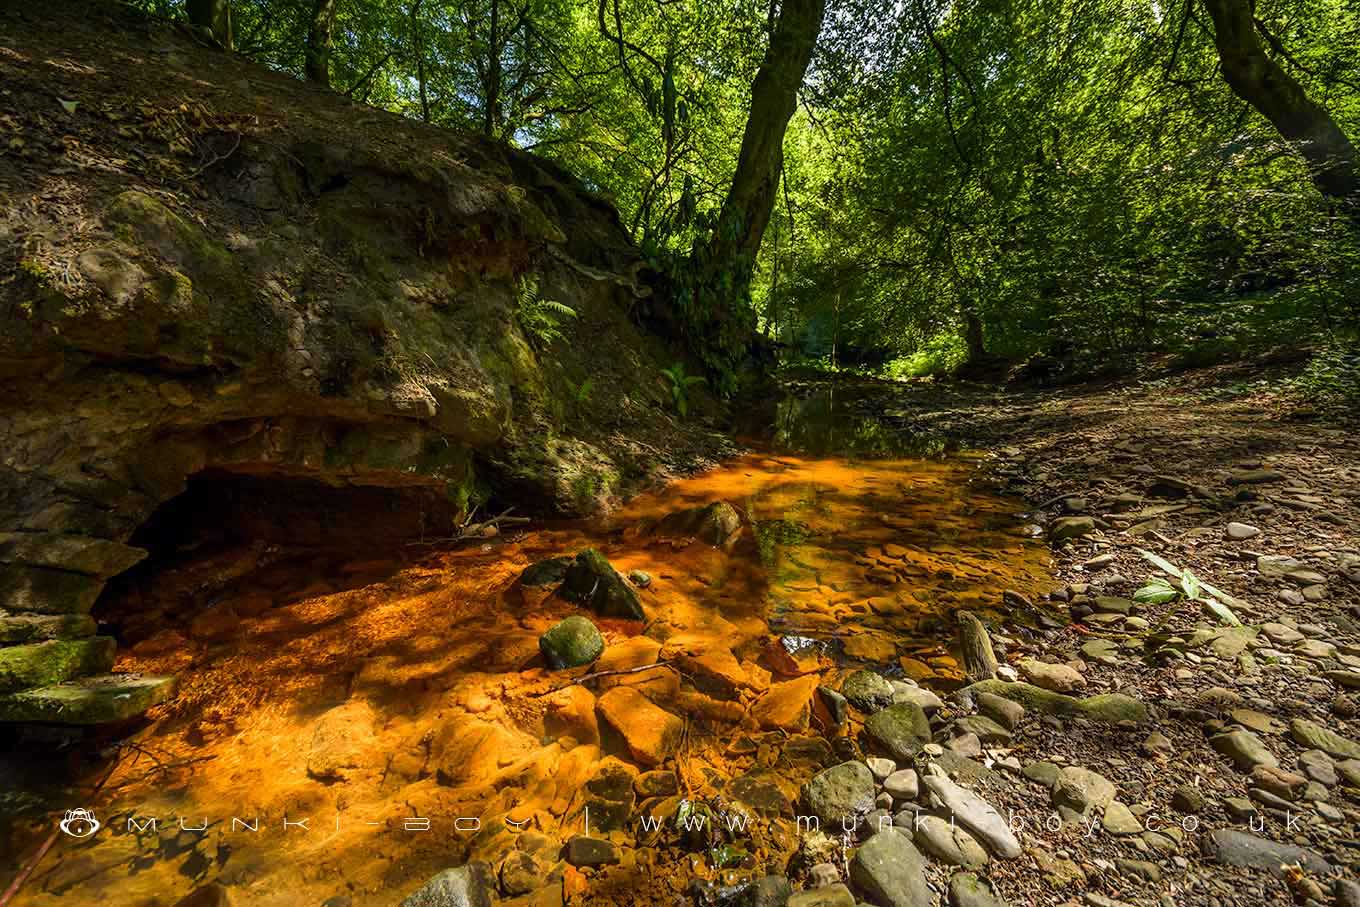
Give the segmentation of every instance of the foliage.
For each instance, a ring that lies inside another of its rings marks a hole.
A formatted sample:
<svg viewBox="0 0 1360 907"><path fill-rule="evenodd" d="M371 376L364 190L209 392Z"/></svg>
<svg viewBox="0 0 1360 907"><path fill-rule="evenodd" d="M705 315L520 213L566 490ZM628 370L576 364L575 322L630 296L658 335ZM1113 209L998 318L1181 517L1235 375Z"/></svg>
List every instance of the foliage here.
<svg viewBox="0 0 1360 907"><path fill-rule="evenodd" d="M755 261L711 261L712 249L745 223L719 215L737 169L753 88L779 7L763 0L348 0L338 3L330 84L356 100L444 126L472 130L552 158L614 206L664 289L670 315L716 391L730 393L755 331L792 358L908 376L952 370L967 358L988 354L1060 371L1066 361L1130 367L1163 353L1192 366L1283 343L1323 346L1305 385L1345 405L1346 343L1360 324L1360 219L1319 194L1297 149L1229 88L1223 77L1212 21L1200 2L1148 3L1141 0L832 0L783 150L776 208ZM1263 47L1353 141L1360 140L1360 30L1353 0L1257 0L1252 10ZM238 52L301 78L315 0L234 0ZM183 0L131 0L155 15L183 16ZM538 307L532 318L550 343L562 323Z"/></svg>
<svg viewBox="0 0 1360 907"><path fill-rule="evenodd" d="M953 374L967 359L967 350L961 337L954 333L940 332L924 339L914 352L894 358L885 364L882 371L885 377L899 379Z"/></svg>
<svg viewBox="0 0 1360 907"><path fill-rule="evenodd" d="M686 375L684 364L677 361L673 366L662 370L660 374L667 379L673 404L677 412L682 418L688 416L689 402L689 388L706 382L703 376Z"/></svg>
<svg viewBox="0 0 1360 907"><path fill-rule="evenodd" d="M577 405L582 405L587 402L593 389L593 379L587 378L579 384L573 382L570 378L566 378L565 381L569 389L572 402Z"/></svg>
<svg viewBox="0 0 1360 907"><path fill-rule="evenodd" d="M577 317L576 310L562 303L542 297L539 292L539 280L531 275L522 278L518 292L516 316L522 330L539 348L545 348L563 338L562 325L567 321Z"/></svg>
<svg viewBox="0 0 1360 907"><path fill-rule="evenodd" d="M1229 606L1238 603L1233 597L1198 577L1187 568L1180 568L1155 553L1139 548L1138 553L1146 560L1161 570L1171 580L1161 577L1153 577L1135 592L1134 600L1146 604L1160 604L1182 598L1186 601L1202 603L1204 609L1225 625L1240 626L1240 622ZM1169 610L1160 623L1164 624L1171 614Z"/></svg>
<svg viewBox="0 0 1360 907"><path fill-rule="evenodd" d="M1295 383L1295 391L1303 400L1320 410L1331 414L1346 422L1360 421L1360 338L1351 336L1327 344L1317 351Z"/></svg>

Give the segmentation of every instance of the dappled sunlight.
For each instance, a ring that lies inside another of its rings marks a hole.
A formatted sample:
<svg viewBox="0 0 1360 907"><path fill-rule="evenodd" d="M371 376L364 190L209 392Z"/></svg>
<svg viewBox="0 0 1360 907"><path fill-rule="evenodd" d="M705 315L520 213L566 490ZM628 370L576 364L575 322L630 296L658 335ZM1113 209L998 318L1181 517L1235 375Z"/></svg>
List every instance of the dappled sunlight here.
<svg viewBox="0 0 1360 907"><path fill-rule="evenodd" d="M1003 588L1034 592L1044 585L1046 550L1024 539L1013 505L974 486L967 459L861 461L756 453L636 499L598 524L549 524L470 548L418 551L387 562L372 556L279 560L260 574L276 584L283 564L330 563L336 575L291 577L295 586L334 590L282 601L200 642L184 638L171 651L147 642L122 654L119 670L181 673L181 692L135 740L147 758L125 758L94 806L115 833L97 843L66 842L30 882L27 903L46 905L75 895L92 900L118 893L119 903L170 904L196 881L217 876L248 888L253 904L321 903L342 890L358 904L385 904L435 871L466 858L499 859L525 827L562 841L584 823L589 781L611 760L635 761L628 742L596 715L597 696L624 686L688 721L679 774L694 795L721 790L751 759L732 751L732 734L758 732L752 707L786 676L837 673L846 664L873 663L890 674L923 665L928 682L946 688L960 678L949 647L954 609L998 607ZM576 608L546 588L522 587L516 579L530 562L598 547L620 572L651 577L640 593L648 620L596 619L608 646L597 664L567 673L544 669L537 637ZM719 501L729 502L743 518L739 532L719 547L664 532L667 515ZM216 607L249 614L260 591L247 574ZM159 845L125 831L128 817L158 817ZM779 636L806 637L810 646L793 667ZM108 615L135 616L138 597L107 603ZM806 770L791 766L777 774L788 795ZM405 823L428 817L430 832L407 831ZM572 678L588 672L616 672L573 686ZM205 832L178 831L181 817L190 828L208 820ZM257 833L232 824L232 818L261 825ZM192 561L172 569L193 576Z"/></svg>

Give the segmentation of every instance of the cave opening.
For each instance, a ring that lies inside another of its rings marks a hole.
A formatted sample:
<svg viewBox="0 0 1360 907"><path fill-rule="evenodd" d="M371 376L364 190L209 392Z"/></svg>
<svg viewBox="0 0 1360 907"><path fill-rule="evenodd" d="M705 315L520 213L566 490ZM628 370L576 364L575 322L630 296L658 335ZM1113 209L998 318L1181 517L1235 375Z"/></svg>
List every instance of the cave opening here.
<svg viewBox="0 0 1360 907"><path fill-rule="evenodd" d="M172 641L179 635L208 641L229 631L241 620L257 616L281 604L358 587L382 580L428 549L421 544L450 537L456 530L459 508L436 488L428 486L340 485L279 473L210 469L190 477L183 492L161 505L128 542L149 552L141 563L107 583L93 611L102 631L114 635L122 646L136 646L160 635Z"/></svg>

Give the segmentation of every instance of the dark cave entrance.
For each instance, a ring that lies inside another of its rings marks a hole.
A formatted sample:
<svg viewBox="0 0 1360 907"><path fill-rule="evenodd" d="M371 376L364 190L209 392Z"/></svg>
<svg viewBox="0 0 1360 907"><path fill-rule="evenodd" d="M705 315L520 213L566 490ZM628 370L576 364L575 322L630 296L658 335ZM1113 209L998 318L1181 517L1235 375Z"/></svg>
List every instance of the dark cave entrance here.
<svg viewBox="0 0 1360 907"><path fill-rule="evenodd" d="M181 494L163 504L134 534L128 543L149 550L146 560L108 583L94 609L102 631L114 635L122 646L135 646L167 630L205 641L230 630L235 623L287 602L378 582L427 550L419 544L450 537L454 532L459 511L436 487L340 485L280 473L210 469L192 476Z"/></svg>

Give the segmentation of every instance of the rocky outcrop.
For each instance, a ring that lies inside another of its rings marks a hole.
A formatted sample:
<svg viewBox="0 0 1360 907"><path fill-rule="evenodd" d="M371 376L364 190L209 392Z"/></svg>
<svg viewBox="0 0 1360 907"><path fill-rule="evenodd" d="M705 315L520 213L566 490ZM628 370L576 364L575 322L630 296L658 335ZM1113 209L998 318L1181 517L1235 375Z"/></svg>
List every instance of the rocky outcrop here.
<svg viewBox="0 0 1360 907"><path fill-rule="evenodd" d="M449 535L472 505L494 493L528 511L579 513L655 471L684 463L711 442L671 419L655 377L676 352L636 327L649 292L640 282L642 263L613 209L556 166L501 145L424 127L191 44L170 28L123 20L131 13L96 6L44 27L40 8L19 14L33 54L62 53L58 33L90 49L79 67L42 74L20 59L0 59L0 76L24 139L0 159L0 446L0 641L68 650L70 639L91 639L88 615L104 584L146 555L132 540L137 529L194 476L312 483L316 499L346 487L379 489L428 536ZM141 66L134 98L126 92L133 41L151 41L159 57L153 82ZM548 299L566 307L557 341L531 329ZM54 94L79 101L59 124L46 114ZM642 449L673 455L672 463L642 459ZM574 391L590 376L590 399Z"/></svg>

